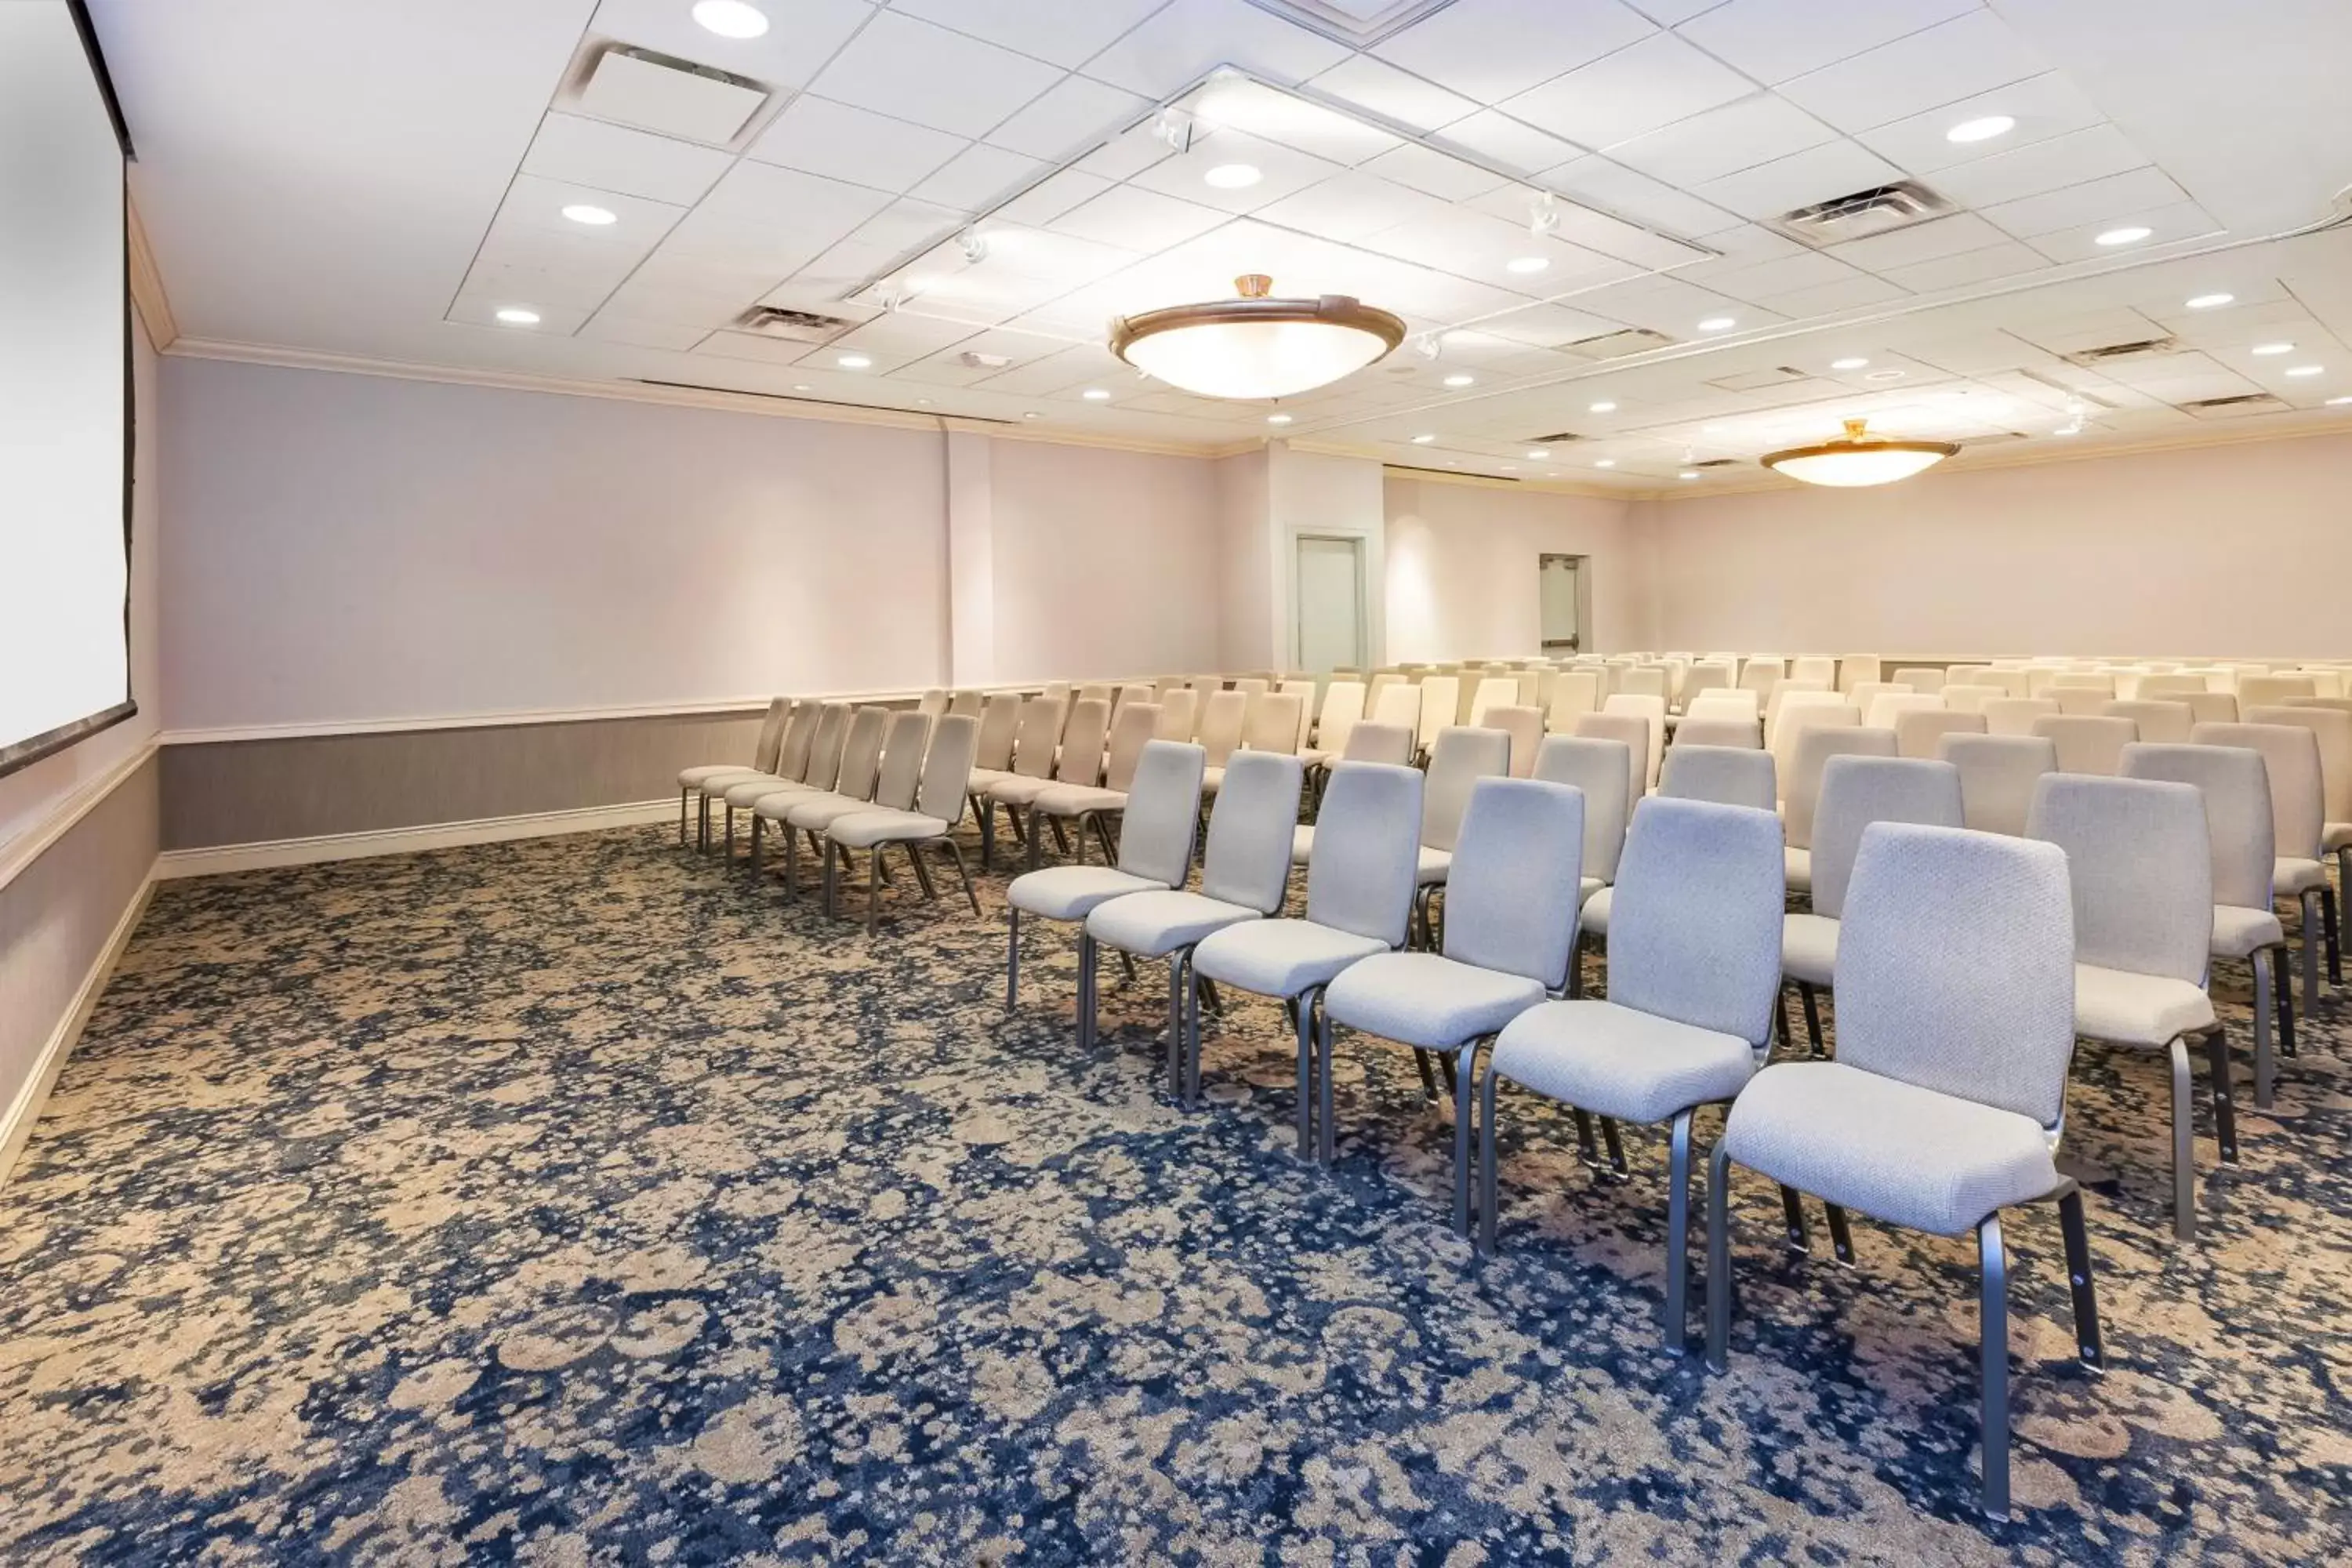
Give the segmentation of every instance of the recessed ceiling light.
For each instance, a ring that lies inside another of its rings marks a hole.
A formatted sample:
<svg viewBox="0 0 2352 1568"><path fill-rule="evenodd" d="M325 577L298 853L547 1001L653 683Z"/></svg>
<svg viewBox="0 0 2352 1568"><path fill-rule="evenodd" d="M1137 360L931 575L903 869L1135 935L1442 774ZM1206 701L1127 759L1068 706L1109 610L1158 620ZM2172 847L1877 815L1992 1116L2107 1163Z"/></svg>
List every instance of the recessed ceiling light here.
<svg viewBox="0 0 2352 1568"><path fill-rule="evenodd" d="M1614 467L1616 462L1615 458L1601 458L1595 461L1594 467L1598 468L1610 468Z"/></svg>
<svg viewBox="0 0 2352 1568"><path fill-rule="evenodd" d="M1475 384L1475 376L1465 374L1456 374L1444 377L1443 384L1452 388L1466 387Z"/></svg>
<svg viewBox="0 0 2352 1568"><path fill-rule="evenodd" d="M2325 406L2339 406L2352 405L2352 395L2344 395L2326 399Z"/></svg>
<svg viewBox="0 0 2352 1568"><path fill-rule="evenodd" d="M1871 363L1866 357L1851 356L1832 362L1831 368L1839 371L1853 371L1864 368Z"/></svg>
<svg viewBox="0 0 2352 1568"><path fill-rule="evenodd" d="M1537 256L1517 258L1506 263L1506 269L1511 273L1524 275L1538 273L1547 269L1550 264L1549 258Z"/></svg>
<svg viewBox="0 0 2352 1568"><path fill-rule="evenodd" d="M538 312L525 308L505 308L496 310L496 319L502 323L524 326L539 324L541 319Z"/></svg>
<svg viewBox="0 0 2352 1568"><path fill-rule="evenodd" d="M1293 416L1286 414L1277 413L1266 416L1266 424L1277 426L1285 426L1293 422Z"/></svg>
<svg viewBox="0 0 2352 1568"><path fill-rule="evenodd" d="M1544 448L1534 448L1527 451L1526 456L1532 460L1545 460L1549 458L1549 450Z"/></svg>
<svg viewBox="0 0 2352 1568"><path fill-rule="evenodd" d="M792 390L797 393L806 393L812 391L813 387L808 384L795 384Z"/></svg>
<svg viewBox="0 0 2352 1568"><path fill-rule="evenodd" d="M2257 356L2272 356L2282 355L2293 353L2295 347L2293 342L2280 342L2254 345L2251 352Z"/></svg>
<svg viewBox="0 0 2352 1568"><path fill-rule="evenodd" d="M1684 469L1679 472L1677 476L1679 479L1687 480L1695 479L1700 477L1698 471L1694 469Z"/></svg>
<svg viewBox="0 0 2352 1568"><path fill-rule="evenodd" d="M1607 414L1616 411L1619 405L1616 402L1604 400L1589 405L1589 411L1595 414Z"/></svg>
<svg viewBox="0 0 2352 1568"><path fill-rule="evenodd" d="M1084 391L1081 395L1084 400L1096 402L1107 401L1113 395L1108 389L1098 388L1091 388Z"/></svg>
<svg viewBox="0 0 2352 1568"><path fill-rule="evenodd" d="M844 353L837 357L836 363L841 368L850 370L863 370L870 367L873 363L869 356L855 353Z"/></svg>
<svg viewBox="0 0 2352 1568"><path fill-rule="evenodd" d="M692 18L708 31L732 39L750 39L763 36L770 28L770 19L754 6L740 0L699 0L691 9Z"/></svg>
<svg viewBox="0 0 2352 1568"><path fill-rule="evenodd" d="M1237 190L1254 186L1263 179L1262 172L1254 165L1239 163L1218 165L1208 170L1203 176L1205 184L1216 189Z"/></svg>
<svg viewBox="0 0 2352 1568"><path fill-rule="evenodd" d="M1948 142L1965 144L1987 141L2004 134L2014 128L2016 121L2013 117L2006 115L1991 115L1963 121L1950 128L1946 133Z"/></svg>
<svg viewBox="0 0 2352 1568"><path fill-rule="evenodd" d="M1712 332L1729 331L1737 325L1736 318L1725 316L1706 318L1697 323L1697 329L1702 331Z"/></svg>
<svg viewBox="0 0 2352 1568"><path fill-rule="evenodd" d="M1869 382L1883 383L1903 378L1906 373L1898 369L1888 369L1872 372L1864 378Z"/></svg>
<svg viewBox="0 0 2352 1568"><path fill-rule="evenodd" d="M1517 473L1518 470L1517 467L1513 465L1502 465L1501 471L1505 473Z"/></svg>
<svg viewBox="0 0 2352 1568"><path fill-rule="evenodd" d="M2284 374L2290 377L2304 378L2320 375L2326 367L2316 364L2309 364L2291 367Z"/></svg>
<svg viewBox="0 0 2352 1568"><path fill-rule="evenodd" d="M2191 297L2186 302L2187 308L2193 310L2207 310L2229 305L2234 301L2234 295L2227 292L2214 292Z"/></svg>
<svg viewBox="0 0 2352 1568"><path fill-rule="evenodd" d="M1423 434L1411 437L1412 444L1429 444L1433 442L1436 437L1433 434Z"/></svg>
<svg viewBox="0 0 2352 1568"><path fill-rule="evenodd" d="M1024 420L1035 420L1041 417L1040 412L1033 411L1025 411L1023 415Z"/></svg>
<svg viewBox="0 0 2352 1568"><path fill-rule="evenodd" d="M2136 244L2151 237L2152 230L2147 226L2130 226L2104 232L2096 236L2095 243L2102 247L2111 247Z"/></svg>
<svg viewBox="0 0 2352 1568"><path fill-rule="evenodd" d="M611 226L618 220L616 215L609 209L588 204L574 204L563 206L561 210L562 216L572 222L592 226Z"/></svg>

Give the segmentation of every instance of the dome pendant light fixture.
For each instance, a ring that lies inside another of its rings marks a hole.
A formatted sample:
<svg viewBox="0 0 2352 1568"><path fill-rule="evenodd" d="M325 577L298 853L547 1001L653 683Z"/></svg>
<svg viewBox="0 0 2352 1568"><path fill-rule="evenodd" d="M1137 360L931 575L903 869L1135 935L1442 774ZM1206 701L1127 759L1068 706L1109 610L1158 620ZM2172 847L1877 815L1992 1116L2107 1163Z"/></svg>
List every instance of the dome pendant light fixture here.
<svg viewBox="0 0 2352 1568"><path fill-rule="evenodd" d="M1109 348L1129 364L1182 391L1223 399L1265 399L1295 395L1329 384L1382 359L1403 341L1407 328L1399 317L1339 294L1310 299L1272 299L1272 279L1252 273L1235 279L1236 299L1166 308L1112 321Z"/></svg>
<svg viewBox="0 0 2352 1568"><path fill-rule="evenodd" d="M1844 488L1874 486L1910 478L1953 455L1959 449L1956 443L1873 439L1865 437L1865 419L1854 418L1844 421L1845 437L1827 443L1769 453L1760 459L1762 465L1788 477L1811 484Z"/></svg>

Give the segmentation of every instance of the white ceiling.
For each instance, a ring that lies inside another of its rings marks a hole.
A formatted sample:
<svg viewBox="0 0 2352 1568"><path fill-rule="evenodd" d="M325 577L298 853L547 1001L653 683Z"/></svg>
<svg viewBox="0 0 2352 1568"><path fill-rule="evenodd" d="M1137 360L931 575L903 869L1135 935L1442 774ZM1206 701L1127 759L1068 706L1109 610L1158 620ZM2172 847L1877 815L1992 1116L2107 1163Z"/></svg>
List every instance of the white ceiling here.
<svg viewBox="0 0 2352 1568"><path fill-rule="evenodd" d="M774 23L762 38L733 42L698 26L685 0L404 0L399 7L324 7L307 0L91 0L140 153L133 185L181 330L191 340L576 380L672 382L1022 424L1028 430L1218 449L1276 433L1434 468L1645 489L1754 480L1753 457L1867 415L1875 429L2059 451L2206 433L2219 421L2351 421L2351 231L2294 239L2352 178L2352 102L2328 67L2352 58L2352 5L2321 0L1455 0L1436 6L1335 0L757 0ZM1388 362L1281 408L1201 400L1141 379L1101 346L1109 315L1225 293L1238 271L1271 271L1282 293L1354 292L1406 318L1415 337ZM1923 182L1956 209L1920 226L1816 250L1763 224L1783 211L1902 178ZM617 122L677 110L677 76L606 56L617 45L685 59L754 85L687 84L712 100L685 135ZM758 302L845 319L848 330L814 346L729 330ZM2078 366L2069 353L2169 336L2169 351ZM1630 328L1665 341L1624 359L1576 344ZM1950 126L1992 113L2017 120L2006 136L1955 145ZM1233 162L1262 171L1249 189L1213 189L1202 174ZM1154 132L1165 105L1192 122L1186 152ZM597 229L560 216L578 202L617 215ZM2153 231L2131 247L2093 243L2123 225ZM1559 224L1538 237L1528 219L1547 192ZM2265 395L2273 401L2214 411L2184 404ZM530 328L496 321L512 305L539 313Z"/></svg>

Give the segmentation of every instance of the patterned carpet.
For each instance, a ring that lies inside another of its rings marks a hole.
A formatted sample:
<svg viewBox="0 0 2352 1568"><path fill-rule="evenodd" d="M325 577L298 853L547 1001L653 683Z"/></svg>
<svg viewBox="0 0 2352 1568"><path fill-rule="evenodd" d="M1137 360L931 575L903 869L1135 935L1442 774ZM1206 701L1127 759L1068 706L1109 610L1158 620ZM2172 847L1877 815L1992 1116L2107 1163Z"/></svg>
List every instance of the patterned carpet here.
<svg viewBox="0 0 2352 1568"><path fill-rule="evenodd" d="M2219 1176L2203 1136L2205 1239L2169 1240L2164 1077L2157 1059L2086 1052L2071 1115L2074 1149L2116 1171L2090 1205L2113 1372L2095 1382L2074 1363L2055 1212L2013 1216L2017 1521L1977 1521L1973 1247L1858 1225L1858 1268L1782 1251L1773 1191L1750 1177L1738 1193L1739 1300L1728 1375L1660 1353L1664 1144L1637 1131L1630 1185L1599 1184L1577 1162L1566 1117L1507 1095L1502 1258L1479 1266L1448 1230L1451 1130L1402 1050L1342 1037L1335 1174L1294 1159L1287 1034L1271 1006L1234 1004L1208 1043L1209 1105L1185 1115L1157 1091L1160 973L1105 986L1109 1031L1090 1058L1075 1049L1067 941L1041 931L1021 1012L1001 1009L1002 904L915 906L907 878L877 940L747 888L651 827L164 885L0 1203L0 1556L11 1562L1219 1563L2344 1562L2352 1552L2352 1120L2344 1004L2307 1027L2270 1116L2242 1111L2244 1164ZM2244 975L2223 981L2242 1044Z"/></svg>

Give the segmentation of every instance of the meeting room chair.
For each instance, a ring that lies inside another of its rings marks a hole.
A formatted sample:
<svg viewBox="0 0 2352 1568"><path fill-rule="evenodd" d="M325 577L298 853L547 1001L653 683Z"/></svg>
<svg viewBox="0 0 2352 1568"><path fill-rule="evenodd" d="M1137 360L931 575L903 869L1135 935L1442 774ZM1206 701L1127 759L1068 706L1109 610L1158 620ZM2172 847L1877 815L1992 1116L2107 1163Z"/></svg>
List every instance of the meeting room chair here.
<svg viewBox="0 0 2352 1568"><path fill-rule="evenodd" d="M1544 703L1547 731L1554 734L1570 733L1578 718L1598 711L1601 698L1600 676L1589 669L1572 668L1554 673L1546 679Z"/></svg>
<svg viewBox="0 0 2352 1568"><path fill-rule="evenodd" d="M1844 755L1895 758L1896 739L1893 731L1824 726L1803 732L1791 752L1786 767L1778 769L1781 790L1785 834L1784 871L1787 885L1791 890L1807 891L1811 887L1814 833L1822 773L1831 757Z"/></svg>
<svg viewBox="0 0 2352 1568"><path fill-rule="evenodd" d="M1666 714L1663 699L1640 693L1620 693L1604 700L1601 715L1629 715L1640 718L1647 725L1644 763L1644 789L1654 789L1662 761L1666 730Z"/></svg>
<svg viewBox="0 0 2352 1568"><path fill-rule="evenodd" d="M2323 702L2341 700L2303 699L2281 705L2258 707L2246 711L2247 721L2308 728L2316 741L2323 796L2321 857L2332 857L2337 864L2339 884L2352 891L2352 702L2340 707L2321 706ZM2326 937L2328 984L2341 986L2340 940L2341 921L2337 892L2322 882L2322 910Z"/></svg>
<svg viewBox="0 0 2352 1568"><path fill-rule="evenodd" d="M2251 674L2242 676L2238 681L2236 694L2242 713L2258 707L2283 705L2289 698L2318 696L2315 680L2308 675Z"/></svg>
<svg viewBox="0 0 2352 1568"><path fill-rule="evenodd" d="M1511 777L1531 777L1537 755L1545 738L1544 717L1539 709L1515 705L1498 705L1486 710L1481 726L1500 731L1509 738L1509 761L1507 772Z"/></svg>
<svg viewBox="0 0 2352 1568"><path fill-rule="evenodd" d="M2273 880L2274 900L2293 900L2298 905L2303 1016L2315 1021L2320 990L2320 958L2324 945L2323 896L2328 889L2322 847L2324 842L2324 788L2316 735L2302 726L2256 723L2198 724L2191 732L2194 744L2248 747L2262 753L2272 800L2274 848Z"/></svg>
<svg viewBox="0 0 2352 1568"><path fill-rule="evenodd" d="M913 790L931 721L919 713L901 715L917 721L911 731L895 729L891 713L877 706L866 706L856 710L845 731L840 765L831 788L824 790L772 791L751 802L751 872L756 879L762 872L761 830L764 822L774 822L786 851L784 885L787 898L797 896L797 844L801 833L817 835L841 816L883 805L902 809L911 806ZM904 772L906 798L883 802L877 795L887 737L912 748L913 769L893 770L894 783Z"/></svg>
<svg viewBox="0 0 2352 1568"><path fill-rule="evenodd" d="M1951 711L1981 716L1986 703L2008 696L2006 689L2000 685L1975 682L1955 684L1948 682L1939 694L1943 698L1945 707Z"/></svg>
<svg viewBox="0 0 2352 1568"><path fill-rule="evenodd" d="M900 847L915 870L927 897L937 897L920 851L929 845L941 847L950 860L975 916L982 910L953 830L965 811L979 725L970 719L946 718L938 722L925 761L914 807L907 812L880 809L844 816L828 826L824 837L825 913L834 914L837 883L835 856L854 850L867 851L867 894L864 926L869 939L876 933L879 911L881 858L887 848Z"/></svg>
<svg viewBox="0 0 2352 1568"><path fill-rule="evenodd" d="M2045 737L1950 732L1939 739L1936 755L1955 767L1959 774L1965 827L2019 837L2025 834L2033 795L2042 774L2058 771L2056 746Z"/></svg>
<svg viewBox="0 0 2352 1568"><path fill-rule="evenodd" d="M712 781L725 805L725 853L730 863L734 853L734 814L739 810L751 811L759 800L772 794L833 790L837 783L855 710L847 703L831 702L821 704L803 766L798 778L753 776L730 784L723 780Z"/></svg>
<svg viewBox="0 0 2352 1568"><path fill-rule="evenodd" d="M2042 718L2061 716L2059 705L2049 698L2011 698L1990 700L1983 706L1988 732L1993 734L2030 735L2035 732L2033 725Z"/></svg>
<svg viewBox="0 0 2352 1568"><path fill-rule="evenodd" d="M920 693L914 711L924 717L935 719L945 715L950 698L950 692L945 689L928 689Z"/></svg>
<svg viewBox="0 0 2352 1568"><path fill-rule="evenodd" d="M1460 680L1455 675L1432 675L1423 677L1417 689L1420 699L1419 713L1416 724L1416 740L1421 753L1424 755L1432 749L1440 730L1456 725Z"/></svg>
<svg viewBox="0 0 2352 1568"><path fill-rule="evenodd" d="M1489 676L1478 680L1465 721L1473 725L1484 725L1487 710L1493 708L1517 704L1517 680L1510 677L1495 677Z"/></svg>
<svg viewBox="0 0 2352 1568"><path fill-rule="evenodd" d="M2101 716L2128 720L2136 724L2137 742L2166 744L2186 744L2195 720L2193 711L2187 702L2155 699L2138 699L2106 701L2095 711Z"/></svg>
<svg viewBox="0 0 2352 1568"><path fill-rule="evenodd" d="M1804 703L1784 712L1781 723L1776 728L1767 727L1764 747L1772 753L1780 776L1786 780L1793 768L1796 755L1809 731L1818 729L1851 729L1860 727L1860 713L1852 704L1833 701L1827 703ZM1894 732L1890 725L1885 730L1892 741Z"/></svg>
<svg viewBox="0 0 2352 1568"><path fill-rule="evenodd" d="M1308 748L1317 714L1317 680L1311 676L1285 677L1276 689L1277 695L1296 700L1294 731L1288 745L1284 749L1295 754L1304 754Z"/></svg>
<svg viewBox="0 0 2352 1568"><path fill-rule="evenodd" d="M1717 747L1681 741L1667 752L1657 794L1664 797L1692 799L1745 806L1769 813L1775 810L1778 799L1775 763L1770 754L1751 747Z"/></svg>
<svg viewBox="0 0 2352 1568"><path fill-rule="evenodd" d="M1723 719L1710 716L1685 719L1675 731L1675 747L1693 746L1721 747L1762 751L1761 725L1753 719ZM1672 753L1670 750L1665 766L1671 767Z"/></svg>
<svg viewBox="0 0 2352 1568"><path fill-rule="evenodd" d="M2240 721L2240 706L2238 698L2231 692L2204 691L2179 694L2179 700L2190 708L2194 723L2233 723Z"/></svg>
<svg viewBox="0 0 2352 1568"><path fill-rule="evenodd" d="M1503 731L1470 726L1450 726L1439 731L1429 754L1417 872L1416 920L1422 942L1436 946L1433 908L1438 890L1445 885L1463 816L1478 778L1508 775L1511 738Z"/></svg>
<svg viewBox="0 0 2352 1568"><path fill-rule="evenodd" d="M1789 679L1801 686L1812 686L1823 690L1835 690L1837 681L1837 660L1831 656L1800 656L1791 659L1789 668Z"/></svg>
<svg viewBox="0 0 2352 1568"><path fill-rule="evenodd" d="M1160 700L1160 719L1152 738L1191 743L1194 742L1198 733L1201 693L1189 687L1180 687L1162 694Z"/></svg>
<svg viewBox="0 0 2352 1568"><path fill-rule="evenodd" d="M1395 685L1371 695L1367 721L1404 729L1409 737L1416 736L1419 713L1419 695L1416 688L1410 685Z"/></svg>
<svg viewBox="0 0 2352 1568"><path fill-rule="evenodd" d="M1934 758L1937 753L1937 743L1947 735L1986 734L1986 722L1981 714L1955 712L1943 710L1912 710L1897 714L1895 725L1899 757Z"/></svg>
<svg viewBox="0 0 2352 1568"><path fill-rule="evenodd" d="M1213 693L1202 710L1198 738L1207 757L1203 785L1204 795L1213 796L1221 784L1224 767L1242 743L1251 700L1247 694L1235 690Z"/></svg>
<svg viewBox="0 0 2352 1568"><path fill-rule="evenodd" d="M995 810L1003 805L1016 837L1024 832L1017 809L1053 782L1064 726L1065 702L1043 695L1024 703L1016 728L1011 771L989 773L974 780L971 789L982 808L982 868L992 866ZM1089 706L1087 720L1097 760L1102 738L1101 720L1107 715L1107 703ZM1082 782L1094 783L1092 775Z"/></svg>
<svg viewBox="0 0 2352 1568"><path fill-rule="evenodd" d="M1366 717L1367 688L1360 681L1334 679L1326 689L1309 744L1299 748L1303 764L1310 773L1328 768L1345 754L1349 732Z"/></svg>
<svg viewBox="0 0 2352 1568"><path fill-rule="evenodd" d="M1296 755L1298 749L1301 714L1306 701L1298 693L1270 690L1252 697L1245 711L1241 747L1247 750Z"/></svg>
<svg viewBox="0 0 2352 1568"><path fill-rule="evenodd" d="M1896 667L1890 679L1895 683L1906 686L1916 694L1939 694L1947 680L1946 669L1935 667Z"/></svg>
<svg viewBox="0 0 2352 1568"><path fill-rule="evenodd" d="M1573 733L1576 737L1612 740L1624 743L1629 748L1629 804L1649 794L1649 776L1646 763L1650 732L1649 721L1644 717L1619 712L1586 715L1577 721Z"/></svg>
<svg viewBox="0 0 2352 1568"><path fill-rule="evenodd" d="M1102 697L1082 697L1073 704L1057 751L1049 751L1051 772L1042 777L1026 768L1025 745L1016 754L1017 773L988 785L986 810L992 813L1001 805L1026 837L1028 868L1034 870L1041 863L1045 829L1063 834L1061 816L1036 813L1033 808L1040 798L1057 789L1092 790L1100 786L1108 741L1109 700Z"/></svg>
<svg viewBox="0 0 2352 1568"><path fill-rule="evenodd" d="M1882 677L1882 660L1876 654L1847 654L1840 656L1837 689L1841 693L1851 695L1860 683L1879 681Z"/></svg>
<svg viewBox="0 0 2352 1568"><path fill-rule="evenodd" d="M797 789L811 768L813 750L828 705L813 700L796 703L777 738L770 770L735 768L706 773L693 788L699 797L698 849L709 847L709 807L714 798L725 805L729 792L749 784L775 789ZM732 858L732 809L728 812L726 852ZM738 799L753 801L762 790L745 788Z"/></svg>
<svg viewBox="0 0 2352 1568"><path fill-rule="evenodd" d="M2089 715L2043 715L2032 721L2032 734L2051 740L2056 750L2061 773L2112 776L2118 769L2122 748L2139 739L2135 722L2127 719Z"/></svg>
<svg viewBox="0 0 2352 1568"><path fill-rule="evenodd" d="M1904 712L1942 710L1944 706L1940 695L1906 690L1877 695L1863 710L1863 724L1870 728L1894 729L1900 715Z"/></svg>
<svg viewBox="0 0 2352 1568"><path fill-rule="evenodd" d="M1091 786L1055 782L1037 793L1027 807L1033 825L1041 820L1059 825L1066 822L1076 837L1077 860L1083 865L1087 859L1086 837L1090 828L1103 846L1106 865L1117 858L1108 820L1124 813L1127 794L1144 746L1154 738L1160 721L1160 705L1138 698L1117 708L1101 760L1103 773L1098 784Z"/></svg>
<svg viewBox="0 0 2352 1568"><path fill-rule="evenodd" d="M776 697L767 706L755 738L750 763L698 764L682 770L677 776L680 801L678 837L680 847L687 846L689 797L701 791L704 785L721 775L752 773L773 774L782 738L794 705L789 698ZM703 841L707 844L708 797L705 794Z"/></svg>
<svg viewBox="0 0 2352 1568"><path fill-rule="evenodd" d="M1409 725L1368 722L1357 724L1349 732L1347 753L1333 760L1333 766L1342 761L1409 767L1412 752L1412 734ZM1295 868L1309 865L1316 829L1313 824L1301 824L1293 829L1291 864Z"/></svg>

